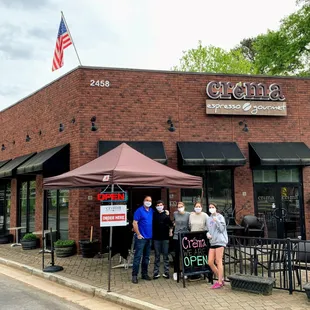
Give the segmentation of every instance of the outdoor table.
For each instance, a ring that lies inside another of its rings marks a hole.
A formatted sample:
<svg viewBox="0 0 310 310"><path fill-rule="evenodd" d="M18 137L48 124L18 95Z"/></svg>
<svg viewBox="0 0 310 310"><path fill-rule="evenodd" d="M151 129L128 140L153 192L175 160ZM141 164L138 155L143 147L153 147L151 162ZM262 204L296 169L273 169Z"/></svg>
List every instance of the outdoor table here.
<svg viewBox="0 0 310 310"><path fill-rule="evenodd" d="M24 229L27 227L10 227L9 230L15 230L15 243L11 244L11 247L17 246L21 246L21 243L19 243L18 232L18 230Z"/></svg>
<svg viewBox="0 0 310 310"><path fill-rule="evenodd" d="M51 253L51 250L48 250L46 246L46 234L50 233L50 230L44 230L44 242L43 249L39 251L39 254L43 252L46 253ZM42 231L36 231L32 233L35 235L42 235ZM57 230L52 230L52 234L54 232L57 232Z"/></svg>

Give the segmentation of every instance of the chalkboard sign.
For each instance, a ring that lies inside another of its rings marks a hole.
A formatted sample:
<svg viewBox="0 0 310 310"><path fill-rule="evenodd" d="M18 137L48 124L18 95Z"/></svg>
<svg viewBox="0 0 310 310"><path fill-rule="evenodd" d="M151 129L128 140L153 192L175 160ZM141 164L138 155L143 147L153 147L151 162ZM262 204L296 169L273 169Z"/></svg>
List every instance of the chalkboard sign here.
<svg viewBox="0 0 310 310"><path fill-rule="evenodd" d="M208 274L209 281L212 281L212 272L208 264L209 241L206 235L206 231L202 231L198 232L179 233L180 250L183 275L187 275ZM185 288L185 281L183 276L183 284Z"/></svg>

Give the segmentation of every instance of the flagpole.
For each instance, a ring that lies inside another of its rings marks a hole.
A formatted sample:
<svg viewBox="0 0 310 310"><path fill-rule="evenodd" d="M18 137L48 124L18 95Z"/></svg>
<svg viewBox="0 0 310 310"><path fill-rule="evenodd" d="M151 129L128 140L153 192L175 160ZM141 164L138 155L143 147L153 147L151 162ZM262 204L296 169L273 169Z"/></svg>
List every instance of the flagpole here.
<svg viewBox="0 0 310 310"><path fill-rule="evenodd" d="M61 14L65 24L67 30L72 42L74 48L79 62L82 67L81 61L80 59L75 45L71 34L68 26L66 22L66 20L62 11L61 10Z"/></svg>

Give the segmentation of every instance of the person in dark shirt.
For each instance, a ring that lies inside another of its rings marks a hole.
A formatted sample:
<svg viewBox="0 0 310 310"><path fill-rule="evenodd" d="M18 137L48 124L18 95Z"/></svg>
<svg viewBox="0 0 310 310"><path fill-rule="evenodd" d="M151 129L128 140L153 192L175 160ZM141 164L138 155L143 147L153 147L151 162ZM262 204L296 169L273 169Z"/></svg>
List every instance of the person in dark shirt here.
<svg viewBox="0 0 310 310"><path fill-rule="evenodd" d="M164 270L163 277L167 279L171 278L170 277L169 272L169 259L168 255L169 247L169 237L172 237L172 229L173 225L171 220L168 214L164 209L164 204L162 200L158 200L156 204L156 210L153 215L153 239L155 254L154 271L153 275L153 279L158 279L160 276L160 257L163 253L164 266Z"/></svg>

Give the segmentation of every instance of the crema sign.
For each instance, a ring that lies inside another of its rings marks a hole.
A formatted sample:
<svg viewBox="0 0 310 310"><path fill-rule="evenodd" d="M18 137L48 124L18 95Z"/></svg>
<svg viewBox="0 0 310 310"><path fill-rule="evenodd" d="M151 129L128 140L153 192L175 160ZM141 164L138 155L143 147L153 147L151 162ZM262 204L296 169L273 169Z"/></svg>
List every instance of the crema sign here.
<svg viewBox="0 0 310 310"><path fill-rule="evenodd" d="M205 89L209 99L206 100L206 114L229 115L255 115L278 116L286 116L287 113L285 97L279 84L272 84L268 85L263 83L253 83L247 82L234 84L230 82L220 82L210 81Z"/></svg>

